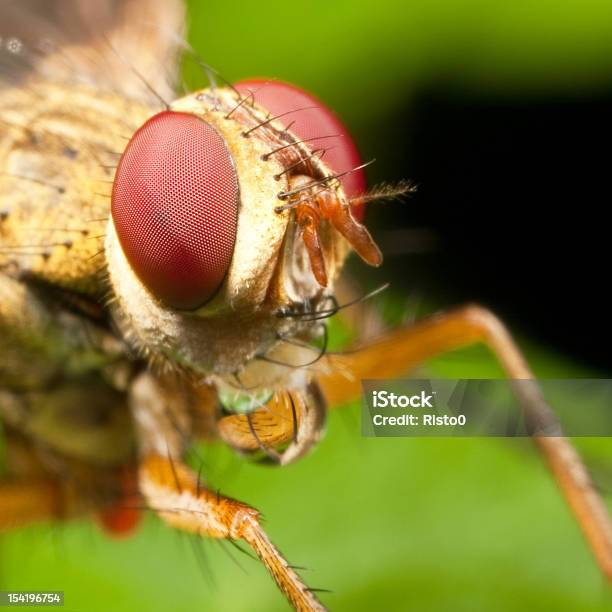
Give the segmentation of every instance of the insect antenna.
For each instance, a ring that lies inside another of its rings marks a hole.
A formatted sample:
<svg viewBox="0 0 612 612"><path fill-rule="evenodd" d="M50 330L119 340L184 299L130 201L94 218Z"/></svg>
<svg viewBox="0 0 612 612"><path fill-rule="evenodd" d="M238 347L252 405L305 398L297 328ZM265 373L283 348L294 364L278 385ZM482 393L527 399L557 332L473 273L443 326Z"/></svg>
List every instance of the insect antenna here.
<svg viewBox="0 0 612 612"><path fill-rule="evenodd" d="M363 195L353 197L348 200L352 203L366 203L381 200L397 200L413 194L417 192L417 185L408 180L402 180L395 184L390 184L384 183L375 187Z"/></svg>

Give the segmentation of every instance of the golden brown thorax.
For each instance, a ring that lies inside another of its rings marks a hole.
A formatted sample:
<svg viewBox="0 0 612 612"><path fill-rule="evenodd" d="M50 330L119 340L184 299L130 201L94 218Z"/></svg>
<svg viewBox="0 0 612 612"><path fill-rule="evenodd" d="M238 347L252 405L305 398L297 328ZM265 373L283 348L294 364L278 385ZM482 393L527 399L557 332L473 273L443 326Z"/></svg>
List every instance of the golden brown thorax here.
<svg viewBox="0 0 612 612"><path fill-rule="evenodd" d="M121 97L77 86L60 86L41 81L35 81L25 87L0 90L0 269L14 276L27 275L80 294L97 298L105 292L103 247L110 206L109 194L116 163L134 129L151 114L152 109Z"/></svg>

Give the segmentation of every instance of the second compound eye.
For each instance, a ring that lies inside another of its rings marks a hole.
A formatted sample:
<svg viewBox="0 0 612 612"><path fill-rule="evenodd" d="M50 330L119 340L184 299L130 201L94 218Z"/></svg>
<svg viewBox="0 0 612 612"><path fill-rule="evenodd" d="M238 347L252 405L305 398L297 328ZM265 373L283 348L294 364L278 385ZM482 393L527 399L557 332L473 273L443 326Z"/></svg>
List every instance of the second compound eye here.
<svg viewBox="0 0 612 612"><path fill-rule="evenodd" d="M348 173L340 178L348 198L357 198L365 193L366 189L365 173L362 169L350 172L354 168L361 165L362 161L356 146L347 128L327 106L311 94L291 84L279 81L260 79L249 79L236 83L236 89L244 96L252 96L254 100L273 115L287 114L280 119L301 139L305 139L311 149L325 152L324 160L331 170L337 173ZM363 206L353 207L353 212L360 221L363 217Z"/></svg>
<svg viewBox="0 0 612 612"><path fill-rule="evenodd" d="M236 237L239 202L238 180L233 161L224 140L212 126L196 116L185 113L166 111L151 117L135 134L129 143L118 165L112 192L112 217L121 246L130 265L148 290L168 305L178 309L196 309L212 298L222 283L231 263Z"/></svg>

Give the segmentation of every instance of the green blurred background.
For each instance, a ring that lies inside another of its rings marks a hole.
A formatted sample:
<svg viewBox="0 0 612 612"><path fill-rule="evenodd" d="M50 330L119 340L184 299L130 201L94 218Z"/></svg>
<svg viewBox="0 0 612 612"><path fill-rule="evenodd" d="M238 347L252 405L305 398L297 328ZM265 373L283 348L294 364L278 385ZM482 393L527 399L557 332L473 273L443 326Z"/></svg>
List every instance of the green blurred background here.
<svg viewBox="0 0 612 612"><path fill-rule="evenodd" d="M365 156L379 159L369 174L372 181L415 177L426 193L406 203L369 207L368 220L382 244L398 227L410 244L414 222L435 238L427 248L398 248L386 268L372 272L354 262L351 272L367 288L391 279L393 288L375 302L389 323L399 323L415 290L424 296L419 313L471 297L486 300L507 316L539 377L605 376L608 370L607 352L582 337L607 337L610 325L574 316L577 308L601 308L601 300L585 295L569 304L565 293L586 274L605 274L605 259L594 259L574 270L563 265L566 283L550 282L538 273L529 282L556 304L554 317L549 301L508 299L496 274L473 266L492 257L503 279L504 262L516 257L502 248L498 260L486 249L453 252L442 220L445 208L417 214L436 198L435 184L446 185L454 174L435 162L457 132L434 128L466 118L455 109L478 108L486 100L488 122L482 127L472 113L465 139L508 121L517 108L538 107L545 118L560 104L576 104L578 118L592 99L600 99L605 117L612 84L612 5L606 1L531 2L437 1L223 3L191 0L189 39L201 56L229 79L257 76L278 77L309 89L331 105L349 126ZM211 484L263 511L270 536L293 563L310 568L302 573L311 586L333 590L320 597L332 610L606 610L612 601L572 517L528 440L364 439L360 434L358 405L331 413L326 436L314 453L293 466L277 470L248 464L217 445L200 449ZM261 565L216 541L199 541L167 529L152 515L136 536L123 542L110 541L91 524L40 526L0 538L0 589L64 589L67 610L182 610L274 611L288 608ZM440 358L426 366L425 373L434 377L499 377L499 368L483 348L473 348ZM577 440L596 470L612 465L608 439ZM535 263L548 259L555 243L536 243L525 256ZM482 229L482 210L471 208L461 223ZM559 213L542 201L544 225L553 231ZM424 166L414 142L432 142L436 142ZM191 86L204 85L201 76L187 66L184 80ZM528 140L508 155L516 161L529 154ZM568 154L601 158L600 152L567 149ZM542 319L566 320L551 332ZM492 246L503 227L495 226L487 244ZM431 115L426 100L434 99L438 114ZM582 262L580 249L573 249L572 263ZM467 186L462 182L448 186L459 194ZM520 217L513 221L519 228L530 221ZM537 122L521 127L528 134ZM433 129L422 131L421 118ZM524 187L514 193L529 198ZM478 172L464 181L478 181Z"/></svg>

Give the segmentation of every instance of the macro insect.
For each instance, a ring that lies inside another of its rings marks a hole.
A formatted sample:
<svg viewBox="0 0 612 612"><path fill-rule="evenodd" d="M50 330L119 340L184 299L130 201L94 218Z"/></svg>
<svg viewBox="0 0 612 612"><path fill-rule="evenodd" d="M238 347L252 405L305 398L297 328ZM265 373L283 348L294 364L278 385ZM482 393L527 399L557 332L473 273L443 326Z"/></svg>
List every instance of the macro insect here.
<svg viewBox="0 0 612 612"><path fill-rule="evenodd" d="M244 541L252 548L290 603L298 610L323 610L323 604L269 539L255 509L207 487L205 475L191 470L183 459L193 440L220 439L239 452L283 466L303 457L321 438L327 409L360 395L360 379L399 376L435 354L475 342L486 343L512 379L534 379L506 328L489 312L474 305L447 312L388 333L369 346L343 353L326 353L326 318L342 310L333 289L351 250L373 267L382 264L382 255L362 221L366 202L389 193L366 192L363 163L347 129L323 103L298 87L274 80L258 79L228 84L195 56L211 80L211 87L175 98L179 53L192 54L181 41L183 9L179 1L101 2L96 8L71 0L39 6L36 20L22 2L3 6L0 125L0 404L9 474L0 485L0 530L43 520L64 520L91 514L112 533L130 530L145 505L171 527L206 537ZM612 533L606 511L576 452L564 436L536 435L556 422L534 383L516 386L517 399L533 429L534 439L577 518L606 576L612 576Z"/></svg>

